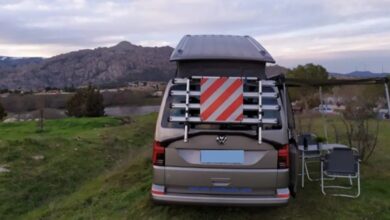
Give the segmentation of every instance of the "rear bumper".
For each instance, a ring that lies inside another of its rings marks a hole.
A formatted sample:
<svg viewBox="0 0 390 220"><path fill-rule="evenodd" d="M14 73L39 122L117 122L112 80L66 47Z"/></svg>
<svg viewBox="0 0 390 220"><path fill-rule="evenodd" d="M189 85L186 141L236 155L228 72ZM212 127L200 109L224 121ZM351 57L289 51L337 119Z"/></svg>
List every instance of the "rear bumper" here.
<svg viewBox="0 0 390 220"><path fill-rule="evenodd" d="M206 195L180 194L158 194L152 193L152 200L158 203L175 204L212 205L228 205L251 206L275 206L280 205L287 204L289 200L289 197L282 198L276 197L256 197L252 196L248 197L242 196L228 196Z"/></svg>
<svg viewBox="0 0 390 220"><path fill-rule="evenodd" d="M286 188L289 184L289 169L248 169L206 168L184 167L171 167L153 166L153 184L169 186L179 186L183 187L194 186L209 186L210 182L213 182L213 178L228 178L231 186L243 186L255 189L269 189Z"/></svg>

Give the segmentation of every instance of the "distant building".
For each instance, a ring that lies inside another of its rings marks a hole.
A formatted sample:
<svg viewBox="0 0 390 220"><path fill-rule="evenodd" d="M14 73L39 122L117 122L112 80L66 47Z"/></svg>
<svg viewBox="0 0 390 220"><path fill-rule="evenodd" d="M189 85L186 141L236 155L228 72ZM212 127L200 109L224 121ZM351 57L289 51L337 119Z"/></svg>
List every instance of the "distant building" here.
<svg viewBox="0 0 390 220"><path fill-rule="evenodd" d="M390 115L388 111L388 109L379 109L378 112L377 117L380 119L390 119Z"/></svg>
<svg viewBox="0 0 390 220"><path fill-rule="evenodd" d="M303 112L303 108L299 103L295 101L295 102L292 103L292 108L293 112L298 114Z"/></svg>
<svg viewBox="0 0 390 220"><path fill-rule="evenodd" d="M154 97L162 97L163 95L163 91L156 91L151 95Z"/></svg>
<svg viewBox="0 0 390 220"><path fill-rule="evenodd" d="M2 93L0 96L0 97L5 98L7 98L9 95L9 93Z"/></svg>

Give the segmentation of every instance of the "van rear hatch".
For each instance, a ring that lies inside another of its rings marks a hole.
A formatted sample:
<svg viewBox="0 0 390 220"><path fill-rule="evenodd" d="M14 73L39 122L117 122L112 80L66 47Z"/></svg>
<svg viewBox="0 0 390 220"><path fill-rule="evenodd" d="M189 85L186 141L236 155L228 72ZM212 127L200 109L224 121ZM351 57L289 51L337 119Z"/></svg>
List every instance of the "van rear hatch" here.
<svg viewBox="0 0 390 220"><path fill-rule="evenodd" d="M192 78L178 81L171 86L161 122L162 127L183 131L183 138L165 144L165 181L166 192L171 193L225 194L274 196L277 187L278 165L278 147L268 142L261 141L261 134L262 130L282 129L280 113L281 100L278 95L278 88L273 84L265 85L256 79L227 78L210 81L211 78L190 83ZM235 106L229 117L224 117L230 106ZM268 123L261 123L268 120L276 122ZM239 110L240 114L235 115Z"/></svg>
<svg viewBox="0 0 390 220"><path fill-rule="evenodd" d="M189 138L188 143L181 140L176 141L168 145L165 150L165 184L167 192L184 193L230 194L269 195L273 195L275 191L277 176L277 163L278 151L271 145L267 143L258 144L256 140L248 137L237 135L201 135ZM217 138L224 138L225 142L223 145L218 142Z"/></svg>

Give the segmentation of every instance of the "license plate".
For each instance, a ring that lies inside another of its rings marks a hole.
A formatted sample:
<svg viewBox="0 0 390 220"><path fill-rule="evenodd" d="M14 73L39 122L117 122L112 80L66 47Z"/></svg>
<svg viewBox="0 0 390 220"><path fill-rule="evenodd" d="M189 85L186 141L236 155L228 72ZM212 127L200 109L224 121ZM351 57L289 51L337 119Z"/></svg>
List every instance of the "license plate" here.
<svg viewBox="0 0 390 220"><path fill-rule="evenodd" d="M201 163L214 164L243 164L244 162L244 151L242 150L201 150L200 159Z"/></svg>

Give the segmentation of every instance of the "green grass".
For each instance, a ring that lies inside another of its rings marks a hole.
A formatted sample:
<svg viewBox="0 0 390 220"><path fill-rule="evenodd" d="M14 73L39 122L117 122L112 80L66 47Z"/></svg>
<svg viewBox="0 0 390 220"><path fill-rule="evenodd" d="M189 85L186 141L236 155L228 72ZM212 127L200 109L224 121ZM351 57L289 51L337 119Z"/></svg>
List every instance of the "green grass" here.
<svg viewBox="0 0 390 220"><path fill-rule="evenodd" d="M200 206L170 206L154 205L150 200L149 193L152 175L150 156L152 139L156 114L136 118L134 122L129 124L122 124L120 119L109 118L70 119L47 121L44 133L36 133L36 123L0 124L0 164L7 164L12 172L0 174L0 219L171 219L390 219L390 146L390 125L389 121L381 123L379 146L370 160L362 168L362 196L355 200L321 195L318 182L308 183L304 190L300 191L297 198L292 200L287 206L274 208L212 207ZM321 119L314 119L314 127L317 132L321 132ZM32 156L37 154L46 156L44 160L39 161L33 160Z"/></svg>
<svg viewBox="0 0 390 220"><path fill-rule="evenodd" d="M44 132L37 133L35 122L0 124L0 164L6 164L12 172L0 174L0 219L10 219L27 213L49 202L55 198L59 198L74 192L87 181L97 177L111 169L122 160L126 160L133 155L131 153L138 151L141 147L146 146L151 139L151 131L155 117L151 116L141 118L131 124L121 125L121 120L113 118L106 118L70 119L47 121ZM33 160L34 155L44 155L44 160ZM148 119L148 123L143 122Z"/></svg>

